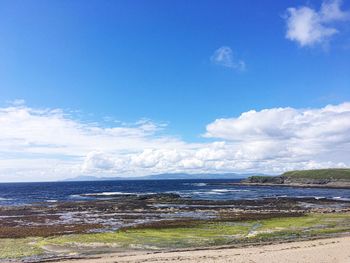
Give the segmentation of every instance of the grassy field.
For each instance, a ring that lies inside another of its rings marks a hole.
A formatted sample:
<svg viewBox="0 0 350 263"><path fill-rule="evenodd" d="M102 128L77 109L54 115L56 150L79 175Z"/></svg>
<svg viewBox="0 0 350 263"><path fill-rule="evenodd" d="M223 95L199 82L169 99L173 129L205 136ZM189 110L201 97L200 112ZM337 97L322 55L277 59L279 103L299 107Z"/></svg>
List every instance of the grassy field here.
<svg viewBox="0 0 350 263"><path fill-rule="evenodd" d="M45 248L50 247L59 248L66 253L74 253L84 251L84 247L88 252L91 247L110 247L124 249L168 249L225 245L236 244L240 243L290 239L301 237L306 237L317 236L326 234L350 231L350 213L344 213L340 214L311 214L300 217L292 217L240 222L200 222L194 226L184 227L184 226L164 228L138 228L106 233L101 233L70 235L59 236L47 238L5 239L0 239L0 259L9 258L18 258L45 254Z"/></svg>
<svg viewBox="0 0 350 263"><path fill-rule="evenodd" d="M282 175L283 177L287 177L292 179L295 178L316 179L333 179L350 180L350 169L318 169L316 170L310 170L290 171L283 174Z"/></svg>

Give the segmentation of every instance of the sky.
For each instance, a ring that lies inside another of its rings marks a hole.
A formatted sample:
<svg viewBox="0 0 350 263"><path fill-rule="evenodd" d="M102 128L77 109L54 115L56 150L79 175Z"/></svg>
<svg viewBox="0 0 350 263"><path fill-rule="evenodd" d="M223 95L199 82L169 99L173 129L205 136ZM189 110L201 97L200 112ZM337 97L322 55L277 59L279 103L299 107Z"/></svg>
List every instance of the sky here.
<svg viewBox="0 0 350 263"><path fill-rule="evenodd" d="M350 166L350 0L326 0L277 1L273 0L215 1L154 0L140 1L72 0L34 1L0 0L0 182L35 181L54 181L83 175L106 176L135 176L163 173L255 173L278 174L289 170Z"/></svg>

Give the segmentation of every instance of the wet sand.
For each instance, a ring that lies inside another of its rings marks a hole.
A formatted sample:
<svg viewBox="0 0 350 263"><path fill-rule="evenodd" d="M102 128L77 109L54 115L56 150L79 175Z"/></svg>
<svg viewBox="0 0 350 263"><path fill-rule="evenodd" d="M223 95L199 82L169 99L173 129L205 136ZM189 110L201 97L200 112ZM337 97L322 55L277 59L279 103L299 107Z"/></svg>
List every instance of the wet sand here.
<svg viewBox="0 0 350 263"><path fill-rule="evenodd" d="M294 263L298 262L303 263L345 263L350 262L350 236L344 237L296 242L268 245L240 248L211 249L191 251L179 251L156 253L148 252L126 253L110 254L99 257L87 259L69 260L62 260L56 262L89 263L117 263L166 262L211 262L224 263L228 262L243 263L252 263L256 262L263 263L278 263L282 262L287 263Z"/></svg>

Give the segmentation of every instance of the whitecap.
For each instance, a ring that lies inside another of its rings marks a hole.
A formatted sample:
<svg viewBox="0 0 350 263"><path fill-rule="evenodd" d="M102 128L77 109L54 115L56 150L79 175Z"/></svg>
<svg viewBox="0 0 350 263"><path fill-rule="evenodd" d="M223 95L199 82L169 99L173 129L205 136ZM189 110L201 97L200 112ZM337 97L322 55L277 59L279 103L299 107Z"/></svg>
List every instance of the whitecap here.
<svg viewBox="0 0 350 263"><path fill-rule="evenodd" d="M334 197L331 199L337 200L346 201L350 201L350 198L348 198L337 196L338 197Z"/></svg>
<svg viewBox="0 0 350 263"><path fill-rule="evenodd" d="M9 198L4 198L0 197L0 201L9 201L14 200Z"/></svg>
<svg viewBox="0 0 350 263"><path fill-rule="evenodd" d="M216 192L220 192L224 193L229 192L250 192L250 190L242 189L213 189L210 191Z"/></svg>
<svg viewBox="0 0 350 263"><path fill-rule="evenodd" d="M104 197L104 196L109 197L107 196L128 195L138 195L136 196L143 195L153 195L158 193L152 192L133 192L101 192L99 193L87 193L79 195L79 196L88 197L95 197L99 196Z"/></svg>
<svg viewBox="0 0 350 263"><path fill-rule="evenodd" d="M79 194L73 194L68 196L70 197L68 198L75 199L86 199L91 198L87 196L83 196Z"/></svg>
<svg viewBox="0 0 350 263"><path fill-rule="evenodd" d="M82 194L82 196L104 196L119 195L126 195L133 194L135 193L119 192L103 192L99 193L90 193Z"/></svg>
<svg viewBox="0 0 350 263"><path fill-rule="evenodd" d="M207 183L194 183L191 185L196 186L200 186L198 187L207 186Z"/></svg>

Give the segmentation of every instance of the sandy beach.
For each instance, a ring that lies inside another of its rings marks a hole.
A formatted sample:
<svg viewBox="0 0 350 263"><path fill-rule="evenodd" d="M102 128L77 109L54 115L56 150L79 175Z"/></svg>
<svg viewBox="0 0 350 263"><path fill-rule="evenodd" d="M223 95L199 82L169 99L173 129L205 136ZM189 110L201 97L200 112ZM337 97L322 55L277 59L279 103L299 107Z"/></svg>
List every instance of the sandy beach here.
<svg viewBox="0 0 350 263"><path fill-rule="evenodd" d="M212 249L205 250L166 252L158 253L147 252L125 253L110 254L99 257L87 259L67 260L63 260L58 262L93 263L116 263L157 262L221 262L250 263L257 262L262 263L266 262L273 263L287 262L314 263L328 263L332 262L343 263L350 262L350 236L344 237L296 242L277 244L259 246L242 248Z"/></svg>

